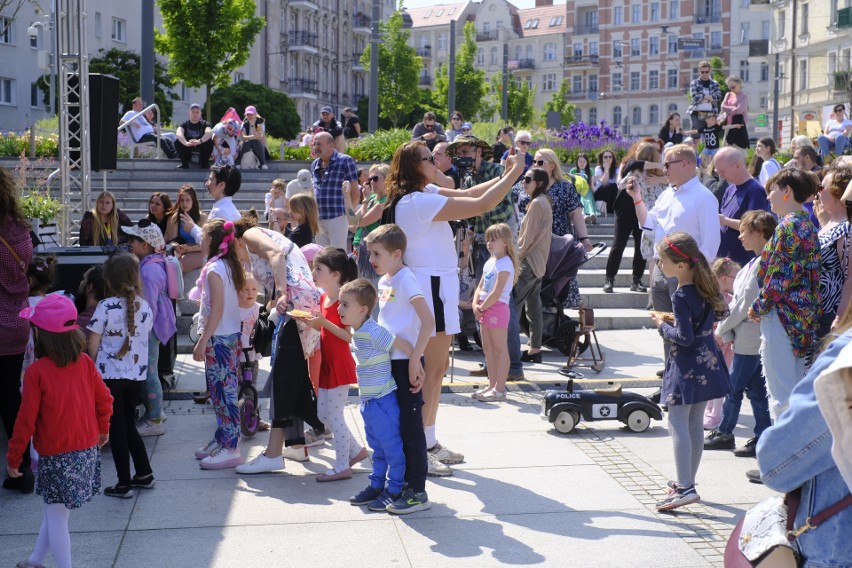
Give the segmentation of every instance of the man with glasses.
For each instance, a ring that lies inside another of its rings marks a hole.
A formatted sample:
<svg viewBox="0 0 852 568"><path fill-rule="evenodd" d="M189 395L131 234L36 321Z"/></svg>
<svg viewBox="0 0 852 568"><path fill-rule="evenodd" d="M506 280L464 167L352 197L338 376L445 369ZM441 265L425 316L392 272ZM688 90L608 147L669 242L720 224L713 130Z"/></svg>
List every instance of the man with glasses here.
<svg viewBox="0 0 852 568"><path fill-rule="evenodd" d="M311 164L311 170L314 193L318 203L321 232L316 237L316 243L322 246L330 246L348 250L348 220L343 191L343 184L348 181L351 186L357 187L357 169L355 161L349 156L338 152L335 147L335 142L330 132L320 132L315 134L311 142L312 154L318 157Z"/></svg>
<svg viewBox="0 0 852 568"><path fill-rule="evenodd" d="M842 155L850 146L850 136L852 136L852 121L847 118L844 104L837 104L833 109L830 120L826 124L823 135L818 136L818 143L823 161L827 164L830 159L832 147L836 156Z"/></svg>
<svg viewBox="0 0 852 568"><path fill-rule="evenodd" d="M701 131L707 127L705 118L708 113L718 114L722 96L721 88L718 82L711 78L711 63L707 60L699 62L699 77L691 82L689 90L691 104L687 111L693 118L692 126L693 130Z"/></svg>
<svg viewBox="0 0 852 568"><path fill-rule="evenodd" d="M628 177L626 190L633 200L640 226L653 232L655 245L654 256L656 261L659 257L655 247L671 232L685 231L695 238L701 251L710 264L715 259L720 245L720 225L718 203L715 196L700 182L697 173L697 155L689 145L681 144L672 147L665 154L664 167L670 186L659 197L650 212L645 206L638 184ZM673 309L671 297L677 289L677 278L665 278L661 270L655 269L651 286L651 300L655 311L672 313ZM670 341L664 340L665 359L669 358Z"/></svg>
<svg viewBox="0 0 852 568"><path fill-rule="evenodd" d="M425 142L430 151L433 151L438 142L446 142L447 138L444 132L442 125L436 122L436 115L430 111L424 114L423 121L415 126L412 132L412 140L421 140Z"/></svg>

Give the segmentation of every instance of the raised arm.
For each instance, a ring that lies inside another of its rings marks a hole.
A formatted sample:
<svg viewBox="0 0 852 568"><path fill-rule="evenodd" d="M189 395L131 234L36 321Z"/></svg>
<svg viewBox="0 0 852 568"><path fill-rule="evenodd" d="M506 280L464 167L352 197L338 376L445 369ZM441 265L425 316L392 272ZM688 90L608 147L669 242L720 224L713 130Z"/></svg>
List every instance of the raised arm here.
<svg viewBox="0 0 852 568"><path fill-rule="evenodd" d="M511 155L507 160L507 169L501 178L480 185L492 183L479 197L450 197L436 216L432 221L448 221L478 216L496 207L509 191L517 178L523 170L524 164L523 156ZM474 186L470 191L477 191L479 186Z"/></svg>

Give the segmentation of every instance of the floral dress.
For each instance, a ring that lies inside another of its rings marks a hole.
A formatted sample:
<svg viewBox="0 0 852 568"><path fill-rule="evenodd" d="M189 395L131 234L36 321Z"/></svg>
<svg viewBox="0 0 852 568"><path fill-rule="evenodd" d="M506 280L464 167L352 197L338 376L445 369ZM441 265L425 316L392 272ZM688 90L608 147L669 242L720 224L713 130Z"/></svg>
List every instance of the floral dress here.
<svg viewBox="0 0 852 568"><path fill-rule="evenodd" d="M320 293L314 283L309 265L301 250L282 234L265 228L257 228L274 241L276 248L283 251L286 256L288 311L295 309L316 313L319 307ZM275 289L275 282L272 267L267 259L249 251L253 274L255 278L265 289L268 297L272 297ZM304 353L308 355L312 354L319 347L320 333L299 320L297 326Z"/></svg>
<svg viewBox="0 0 852 568"><path fill-rule="evenodd" d="M690 284L679 287L672 296L673 309L675 320L673 325L663 322L659 328L660 335L671 342L670 356L667 360L662 384L661 399L665 405L681 405L694 404L723 397L731 391L728 369L713 333L713 325L716 319L715 314L710 305L702 299L694 285Z"/></svg>

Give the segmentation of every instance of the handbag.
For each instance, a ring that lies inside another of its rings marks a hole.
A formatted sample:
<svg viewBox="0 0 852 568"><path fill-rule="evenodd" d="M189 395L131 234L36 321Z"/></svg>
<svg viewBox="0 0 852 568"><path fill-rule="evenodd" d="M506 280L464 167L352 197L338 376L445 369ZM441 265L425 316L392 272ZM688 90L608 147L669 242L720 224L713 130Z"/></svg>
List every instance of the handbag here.
<svg viewBox="0 0 852 568"><path fill-rule="evenodd" d="M724 568L747 568L751 567L770 568L794 568L800 565L801 561L793 544L798 537L805 532L816 529L819 525L848 506L852 504L852 494L808 519L802 527L794 528L794 524L801 498L801 489L797 489L783 497L775 496L761 502L749 509L733 530L728 540L724 554Z"/></svg>
<svg viewBox="0 0 852 568"><path fill-rule="evenodd" d="M275 324L269 318L269 312L262 306L252 333L251 342L253 350L263 357L267 357L271 355L273 338L275 330Z"/></svg>

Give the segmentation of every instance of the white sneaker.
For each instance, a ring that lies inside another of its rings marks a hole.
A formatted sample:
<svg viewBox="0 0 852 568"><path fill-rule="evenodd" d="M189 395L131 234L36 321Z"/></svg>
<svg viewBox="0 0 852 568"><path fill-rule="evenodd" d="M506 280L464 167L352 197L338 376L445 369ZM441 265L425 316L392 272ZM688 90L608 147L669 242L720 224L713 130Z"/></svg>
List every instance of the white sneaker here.
<svg viewBox="0 0 852 568"><path fill-rule="evenodd" d="M157 422L151 420L147 418L145 418L136 425L137 430L140 436L145 437L159 436L165 433L165 420L161 419Z"/></svg>
<svg viewBox="0 0 852 568"><path fill-rule="evenodd" d="M428 453L434 456L441 462L448 465L458 464L464 462L464 455L453 451L437 443L433 448L429 449Z"/></svg>
<svg viewBox="0 0 852 568"><path fill-rule="evenodd" d="M231 450L222 448L219 448L213 453L200 461L200 468L208 470L213 470L233 468L243 463L239 450L235 449Z"/></svg>
<svg viewBox="0 0 852 568"><path fill-rule="evenodd" d="M321 446L325 444L325 438L322 436L318 436L313 429L306 430L304 435L305 439L305 447L312 447Z"/></svg>
<svg viewBox="0 0 852 568"><path fill-rule="evenodd" d="M452 469L438 460L433 454L427 452L427 459L428 467L427 474L430 476L441 477L452 476Z"/></svg>
<svg viewBox="0 0 852 568"><path fill-rule="evenodd" d="M241 464L236 467L236 472L240 474L251 474L271 472L281 471L286 467L282 456L275 458L268 458L262 453L249 462Z"/></svg>
<svg viewBox="0 0 852 568"><path fill-rule="evenodd" d="M284 447L282 452L282 456L287 459L299 462L305 462L309 460L309 455L307 446L303 446L299 447Z"/></svg>
<svg viewBox="0 0 852 568"><path fill-rule="evenodd" d="M260 168L262 170L267 170L270 168L265 164L263 165L261 165Z"/></svg>
<svg viewBox="0 0 852 568"><path fill-rule="evenodd" d="M201 460L205 459L219 449L219 444L214 440L203 447L197 449L194 454L197 460Z"/></svg>

